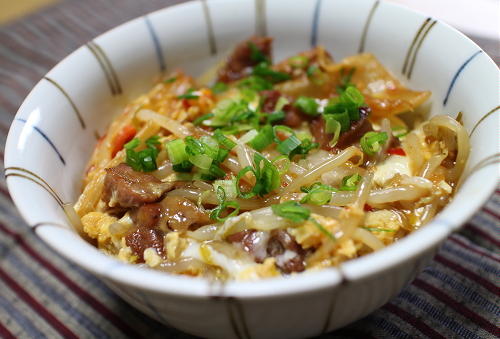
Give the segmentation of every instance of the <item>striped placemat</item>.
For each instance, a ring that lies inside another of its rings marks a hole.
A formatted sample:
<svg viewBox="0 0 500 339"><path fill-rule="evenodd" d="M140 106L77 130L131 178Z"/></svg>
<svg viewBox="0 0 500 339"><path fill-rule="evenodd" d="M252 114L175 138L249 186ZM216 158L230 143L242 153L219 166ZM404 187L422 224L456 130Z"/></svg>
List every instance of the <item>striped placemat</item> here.
<svg viewBox="0 0 500 339"><path fill-rule="evenodd" d="M32 233L18 213L10 198L3 177L0 181L0 336L7 338L123 338L189 338L189 336L152 320L124 302L95 277L57 255ZM499 278L500 274L500 188L485 205L470 221L462 231L451 236L444 244L430 265L394 299L377 311L357 322L323 337L342 338L388 337L407 338L423 337L442 338L499 338L500 300ZM181 1L161 0L74 0L63 2L0 29L0 142L4 145L10 122L23 99L36 82L57 62L76 48L97 35L129 19ZM3 148L0 152L3 168Z"/></svg>

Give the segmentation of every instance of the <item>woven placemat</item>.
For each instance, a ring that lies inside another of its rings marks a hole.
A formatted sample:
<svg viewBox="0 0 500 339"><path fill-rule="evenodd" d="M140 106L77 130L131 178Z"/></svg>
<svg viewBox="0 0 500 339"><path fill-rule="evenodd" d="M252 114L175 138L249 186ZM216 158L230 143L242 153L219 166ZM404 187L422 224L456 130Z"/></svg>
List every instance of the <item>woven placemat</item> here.
<svg viewBox="0 0 500 339"><path fill-rule="evenodd" d="M152 320L124 302L95 277L54 253L32 232L20 216L12 202L2 177L0 186L0 335L6 338L74 338L78 337L89 338L189 338L189 336ZM498 284L500 275L500 188L485 205L467 224L462 231L449 237L428 267L396 297L380 309L365 318L342 329L322 336L336 338L392 337L397 338L433 337L448 338L487 338L500 337L499 325L500 311L500 288ZM0 29L0 143L5 144L8 128L18 107L33 85L56 63L79 46L101 33L132 18L181 1L141 0L73 0L60 3ZM1 156L3 167L3 150Z"/></svg>

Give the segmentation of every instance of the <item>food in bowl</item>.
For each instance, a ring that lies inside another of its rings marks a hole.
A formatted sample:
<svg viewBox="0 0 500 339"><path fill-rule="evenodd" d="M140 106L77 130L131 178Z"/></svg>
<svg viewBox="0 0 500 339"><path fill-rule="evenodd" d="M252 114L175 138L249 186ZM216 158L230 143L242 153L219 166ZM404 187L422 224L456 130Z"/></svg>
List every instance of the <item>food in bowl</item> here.
<svg viewBox="0 0 500 339"><path fill-rule="evenodd" d="M224 64L207 71L197 82L179 70L160 80L150 92L130 103L97 144L85 174L83 192L74 206L85 232L101 250L126 262L144 265L167 272L223 280L260 279L329 267L383 248L424 225L449 202L456 188L469 154L469 137L459 121L441 114L426 121L419 107L430 97L431 92L410 90L392 75L370 54L355 55L336 63L324 48L318 47L274 64L271 60L272 38L253 37L237 45Z"/></svg>

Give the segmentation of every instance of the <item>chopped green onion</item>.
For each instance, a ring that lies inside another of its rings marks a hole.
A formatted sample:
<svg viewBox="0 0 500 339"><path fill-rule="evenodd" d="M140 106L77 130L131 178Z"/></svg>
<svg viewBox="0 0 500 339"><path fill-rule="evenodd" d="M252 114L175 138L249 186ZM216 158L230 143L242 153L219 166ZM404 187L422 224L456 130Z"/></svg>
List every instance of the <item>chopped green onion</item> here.
<svg viewBox="0 0 500 339"><path fill-rule="evenodd" d="M360 142L363 152L369 155L374 155L380 150L382 146L388 139L387 132L368 132L362 136Z"/></svg>
<svg viewBox="0 0 500 339"><path fill-rule="evenodd" d="M238 87L241 89L248 89L253 91L258 92L265 90L269 90L273 88L273 87L272 83L261 77L259 76L253 75L243 79L238 83Z"/></svg>
<svg viewBox="0 0 500 339"><path fill-rule="evenodd" d="M394 127L391 127L393 136L399 139L400 138L402 138L408 134L408 130L403 126L398 126Z"/></svg>
<svg viewBox="0 0 500 339"><path fill-rule="evenodd" d="M204 180L210 181L212 180L224 178L226 174L220 167L212 163L212 164L208 170L204 171L201 172L201 179Z"/></svg>
<svg viewBox="0 0 500 339"><path fill-rule="evenodd" d="M280 183L280 176L278 171L276 167L268 160L264 157L258 153L254 153L254 162L257 180L255 185L254 190L257 195L262 196L269 193L279 187Z"/></svg>
<svg viewBox="0 0 500 339"><path fill-rule="evenodd" d="M329 203L331 199L332 193L338 190L328 185L322 184L318 182L310 186L309 188L305 187L301 187L301 191L307 193L300 201L302 203L309 203L317 205L323 205Z"/></svg>
<svg viewBox="0 0 500 339"><path fill-rule="evenodd" d="M291 152L289 156L291 158L296 155L307 155L311 150L319 147L319 144L314 142L314 144L311 139L305 139L301 141L301 145Z"/></svg>
<svg viewBox="0 0 500 339"><path fill-rule="evenodd" d="M229 150L233 149L236 145L236 143L230 139L225 136L220 130L216 130L214 133L214 136L218 143L223 146L227 148Z"/></svg>
<svg viewBox="0 0 500 339"><path fill-rule="evenodd" d="M283 125L277 125L272 127L273 131L273 134L275 142L279 144L281 141L281 140L278 135L278 132L282 132L284 134L288 136L294 135L295 134L294 130L287 126Z"/></svg>
<svg viewBox="0 0 500 339"><path fill-rule="evenodd" d="M177 79L176 77L172 77L163 81L165 82L163 83L167 84L175 82Z"/></svg>
<svg viewBox="0 0 500 339"><path fill-rule="evenodd" d="M220 186L214 186L217 197L220 205L212 210L210 214L210 218L218 221L222 222L226 220L231 217L235 216L239 213L240 205L235 201L225 201L228 196L223 186L219 185ZM221 217L221 213L226 211L227 208L233 208L234 210L230 213L225 216L226 217Z"/></svg>
<svg viewBox="0 0 500 339"><path fill-rule="evenodd" d="M227 99L219 102L216 106L212 111L213 116L212 119L204 121L204 125L215 127L225 127L229 126L236 121L241 121L247 118L252 118L256 115L254 111L250 110L248 102L246 100L238 99Z"/></svg>
<svg viewBox="0 0 500 339"><path fill-rule="evenodd" d="M229 86L225 83L221 82L216 82L211 88L212 92L216 94L219 94L224 92L228 90Z"/></svg>
<svg viewBox="0 0 500 339"><path fill-rule="evenodd" d="M246 166L246 167L239 171L236 178L236 187L238 194L238 196L245 199L249 199L255 196L257 194L252 190L246 192L240 190L240 179L248 173L253 173L256 180L258 180L257 179L254 168L250 166Z"/></svg>
<svg viewBox="0 0 500 339"><path fill-rule="evenodd" d="M280 184L280 175L278 169L268 160L259 153L254 153L254 167L248 166L242 169L238 174L236 180L236 188L240 197L248 199L256 195L263 196L278 188ZM255 178L255 185L249 192L241 192L239 185L241 179L245 174L251 172Z"/></svg>
<svg viewBox="0 0 500 339"><path fill-rule="evenodd" d="M312 77L316 72L320 71L319 67L316 65L310 65L307 70L306 73L308 77Z"/></svg>
<svg viewBox="0 0 500 339"><path fill-rule="evenodd" d="M236 182L235 178L233 176L233 179L229 180L215 180L213 183L214 191L217 192L220 186L224 191L226 199L232 200L236 198L237 197Z"/></svg>
<svg viewBox="0 0 500 339"><path fill-rule="evenodd" d="M346 90L348 86L354 86L351 82L352 77L356 69L357 68L350 68L346 75L345 73L345 69L343 67L340 72L341 77L340 84L337 88L337 92L340 94Z"/></svg>
<svg viewBox="0 0 500 339"><path fill-rule="evenodd" d="M274 141L274 137L273 130L272 126L268 125L267 125L260 129L260 130L256 136L249 142L249 145L253 148L258 151L262 151L264 149Z"/></svg>
<svg viewBox="0 0 500 339"><path fill-rule="evenodd" d="M325 123L325 131L330 134L333 134L332 141L331 139L330 144L332 147L335 146L338 141L342 127L339 121L335 119L336 118L332 115L324 115Z"/></svg>
<svg viewBox="0 0 500 339"><path fill-rule="evenodd" d="M184 142L186 146L185 145L185 150L188 155L196 155L204 153L205 149L203 143L198 139L193 138L195 137L189 136L185 138Z"/></svg>
<svg viewBox="0 0 500 339"><path fill-rule="evenodd" d="M255 138L258 134L257 130L253 129L249 131L242 136L240 137L239 141L242 143L247 143Z"/></svg>
<svg viewBox="0 0 500 339"><path fill-rule="evenodd" d="M289 158L286 156L284 154L273 159L272 164L275 165L278 170L279 174L282 175L288 172L291 162Z"/></svg>
<svg viewBox="0 0 500 339"><path fill-rule="evenodd" d="M219 148L216 158L215 157L214 162L219 164L223 162L224 162L227 157L229 153L229 150L223 148Z"/></svg>
<svg viewBox="0 0 500 339"><path fill-rule="evenodd" d="M193 155L189 156L189 161L195 166L203 170L207 170L211 167L213 160L212 158L205 154L196 154L198 155Z"/></svg>
<svg viewBox="0 0 500 339"><path fill-rule="evenodd" d="M194 89L189 89L186 93L181 95L177 96L178 99L195 99L199 98L199 97L198 93L197 95Z"/></svg>
<svg viewBox="0 0 500 339"><path fill-rule="evenodd" d="M357 190L357 188L362 178L361 175L360 175L356 173L348 176L346 176L342 179L342 183L340 189L342 191L353 191Z"/></svg>
<svg viewBox="0 0 500 339"><path fill-rule="evenodd" d="M227 201L220 205L214 209L212 211L210 214L210 218L217 221L222 222L223 222L229 218L238 215L240 208L240 206L238 202L234 201ZM221 217L221 213L225 211L226 211L227 208L233 208L233 211L224 217Z"/></svg>
<svg viewBox="0 0 500 339"><path fill-rule="evenodd" d="M309 115L314 116L318 115L318 106L319 106L317 102L314 98L303 96L301 96L295 101L294 106L297 107L303 112Z"/></svg>
<svg viewBox="0 0 500 339"><path fill-rule="evenodd" d="M156 147L156 146L161 144L159 140L160 137L157 135L153 136L152 136L145 141L146 146L150 148L152 148Z"/></svg>
<svg viewBox="0 0 500 339"><path fill-rule="evenodd" d="M281 82L287 80L288 80L292 77L289 74L271 69L267 63L261 62L253 68L253 70L252 74L260 77L264 78L273 83Z"/></svg>
<svg viewBox="0 0 500 339"><path fill-rule="evenodd" d="M361 107L364 103L364 97L361 93L356 87L352 86L348 86L341 96L341 100L345 100L346 102L350 102L354 103L357 107Z"/></svg>
<svg viewBox="0 0 500 339"><path fill-rule="evenodd" d="M349 130L351 123L348 113L344 111L343 113L326 114L322 115L325 120L327 130L333 131L328 133L332 133L335 131L336 125L337 124L331 123L331 120L335 120L340 123L341 128L341 132L345 132L345 131Z"/></svg>
<svg viewBox="0 0 500 339"><path fill-rule="evenodd" d="M312 134L307 130L300 130L296 132L296 136L302 141L303 141L307 139L312 139Z"/></svg>
<svg viewBox="0 0 500 339"><path fill-rule="evenodd" d="M208 113L206 114L201 116L194 120L193 123L196 126L200 125L202 122L213 117L215 115L212 113Z"/></svg>
<svg viewBox="0 0 500 339"><path fill-rule="evenodd" d="M305 68L309 62L309 58L305 57L307 56L297 55L299 56L295 56L288 59L288 63L294 68Z"/></svg>
<svg viewBox="0 0 500 339"><path fill-rule="evenodd" d="M269 63L270 61L268 57L260 50L254 42L250 41L248 42L248 46L250 49L250 58L253 62L258 63L264 62L265 63Z"/></svg>
<svg viewBox="0 0 500 339"><path fill-rule="evenodd" d="M271 113L266 116L267 118L267 123L271 124L282 120L285 118L285 113L282 111L278 111Z"/></svg>
<svg viewBox="0 0 500 339"><path fill-rule="evenodd" d="M130 166L136 171L149 172L153 171L157 169L156 159L158 155L159 151L156 147L161 144L159 141L159 136L152 136L145 141L146 147L145 149L139 151L135 151L135 148L139 146L140 142L139 138L135 138L129 142L124 145L126 152L126 163Z"/></svg>
<svg viewBox="0 0 500 339"><path fill-rule="evenodd" d="M311 217L309 220L310 221L324 234L332 240L337 240L334 235L325 228L315 219Z"/></svg>
<svg viewBox="0 0 500 339"><path fill-rule="evenodd" d="M135 138L133 139L124 145L124 147L126 150L131 149L133 149L139 146L140 142L139 138Z"/></svg>
<svg viewBox="0 0 500 339"><path fill-rule="evenodd" d="M189 156L186 151L186 145L183 139L176 139L166 143L165 146L167 150L168 156L173 165L173 170L180 172L190 172L192 165L188 159Z"/></svg>
<svg viewBox="0 0 500 339"><path fill-rule="evenodd" d="M214 137L210 136L203 136L199 139L202 144L204 148L204 153L214 159L216 158L219 152L218 152L220 147L218 142Z"/></svg>
<svg viewBox="0 0 500 339"><path fill-rule="evenodd" d="M294 150L301 145L302 142L294 135L291 135L286 139L278 144L277 149L281 154L288 155Z"/></svg>
<svg viewBox="0 0 500 339"><path fill-rule="evenodd" d="M135 149L140 143L139 139L135 138L130 141L123 146L125 149L126 159L125 161L134 171L149 172L153 171L157 169L156 158L159 152L156 146L161 144L158 140L159 136L156 135L151 137L145 141L146 148L137 152Z"/></svg>
<svg viewBox="0 0 500 339"><path fill-rule="evenodd" d="M367 230L371 232L394 232L397 230L392 229L376 228L364 227L360 227Z"/></svg>
<svg viewBox="0 0 500 339"><path fill-rule="evenodd" d="M187 160L177 164L173 164L173 170L177 172L191 172L193 166L189 160Z"/></svg>
<svg viewBox="0 0 500 339"><path fill-rule="evenodd" d="M354 86L350 85L343 91L339 97L334 98L330 99L328 104L324 110L325 113L330 114L347 113L351 121L359 120L360 116L359 111L359 107L364 106L364 97L360 91Z"/></svg>
<svg viewBox="0 0 500 339"><path fill-rule="evenodd" d="M325 73L316 65L310 65L307 70L306 73L313 83L317 85L321 85L325 83L326 77Z"/></svg>
<svg viewBox="0 0 500 339"><path fill-rule="evenodd" d="M280 204L276 204L271 206L273 213L279 216L290 220L294 222L300 222L308 220L310 216L310 210L302 206L296 201L287 201Z"/></svg>

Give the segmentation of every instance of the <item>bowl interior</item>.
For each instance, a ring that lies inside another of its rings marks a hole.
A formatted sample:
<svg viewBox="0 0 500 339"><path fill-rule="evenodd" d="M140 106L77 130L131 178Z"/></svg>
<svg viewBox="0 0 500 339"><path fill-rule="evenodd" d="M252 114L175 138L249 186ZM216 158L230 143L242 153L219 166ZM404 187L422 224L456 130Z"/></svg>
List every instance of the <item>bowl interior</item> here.
<svg viewBox="0 0 500 339"><path fill-rule="evenodd" d="M130 101L150 88L158 75L179 68L196 77L222 58L233 45L253 34L274 36L274 59L279 60L319 44L324 45L337 60L361 52L372 52L394 74L413 89L432 91L430 114L447 114L455 117L459 112L463 112L463 123L471 135L472 150L464 183L451 204L444 209L430 225L382 251L343 265L343 273L353 279L359 279L401 262L440 242L478 209L495 187L497 179L498 148L499 70L492 60L465 36L443 23L395 5L371 0L358 0L354 6L350 0L326 1L245 0L240 1L216 0L191 2L158 11L131 21L102 35L75 51L50 71L36 86L19 109L11 128L6 147L5 165L9 190L22 215L41 237L62 254L94 272L126 283L170 293L205 295L212 293L209 284L203 280L170 276L124 264L104 255L78 237L70 228L60 203L75 202L81 190L81 178L86 164L98 137L104 134L109 123ZM338 270L330 269L323 272L304 274L292 278L253 283L229 283L229 293L245 296L286 293L334 284L340 280Z"/></svg>

